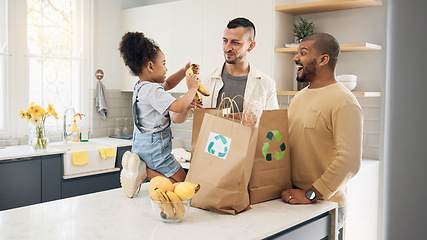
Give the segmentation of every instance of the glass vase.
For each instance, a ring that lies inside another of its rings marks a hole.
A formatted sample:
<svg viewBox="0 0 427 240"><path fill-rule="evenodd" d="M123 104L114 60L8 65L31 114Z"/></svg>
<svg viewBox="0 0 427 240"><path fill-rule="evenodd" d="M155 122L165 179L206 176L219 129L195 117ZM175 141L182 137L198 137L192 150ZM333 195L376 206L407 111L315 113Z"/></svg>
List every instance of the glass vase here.
<svg viewBox="0 0 427 240"><path fill-rule="evenodd" d="M30 140L32 148L37 151L42 151L46 150L49 141L46 135L45 127L44 124L39 124L41 125L35 126L33 127L33 131L31 135L31 140Z"/></svg>

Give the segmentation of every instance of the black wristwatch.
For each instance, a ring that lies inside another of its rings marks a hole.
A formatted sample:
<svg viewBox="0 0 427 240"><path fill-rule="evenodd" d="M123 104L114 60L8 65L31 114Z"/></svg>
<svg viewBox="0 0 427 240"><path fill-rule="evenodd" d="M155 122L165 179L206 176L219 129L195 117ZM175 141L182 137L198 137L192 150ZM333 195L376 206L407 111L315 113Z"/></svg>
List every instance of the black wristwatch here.
<svg viewBox="0 0 427 240"><path fill-rule="evenodd" d="M313 201L316 197L316 193L312 190L308 190L305 195L308 200Z"/></svg>

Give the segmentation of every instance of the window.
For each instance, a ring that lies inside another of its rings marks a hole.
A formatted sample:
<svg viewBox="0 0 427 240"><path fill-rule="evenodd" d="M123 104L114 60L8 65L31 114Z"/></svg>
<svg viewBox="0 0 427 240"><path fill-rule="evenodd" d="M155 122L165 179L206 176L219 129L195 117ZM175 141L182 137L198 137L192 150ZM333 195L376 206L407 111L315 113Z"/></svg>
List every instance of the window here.
<svg viewBox="0 0 427 240"><path fill-rule="evenodd" d="M5 132L7 129L7 116L6 116L8 104L7 88L8 86L8 60L9 56L8 49L8 20L7 22L8 16L7 1L0 1L0 132Z"/></svg>
<svg viewBox="0 0 427 240"><path fill-rule="evenodd" d="M29 91L29 102L34 102L45 107L49 104L53 104L60 117L65 108L72 106L76 107L81 105L80 100L81 79L83 79L84 57L83 11L83 4L82 0L27 0L27 32ZM47 125L51 120L51 125L48 129L60 128L60 124L52 118L47 118Z"/></svg>

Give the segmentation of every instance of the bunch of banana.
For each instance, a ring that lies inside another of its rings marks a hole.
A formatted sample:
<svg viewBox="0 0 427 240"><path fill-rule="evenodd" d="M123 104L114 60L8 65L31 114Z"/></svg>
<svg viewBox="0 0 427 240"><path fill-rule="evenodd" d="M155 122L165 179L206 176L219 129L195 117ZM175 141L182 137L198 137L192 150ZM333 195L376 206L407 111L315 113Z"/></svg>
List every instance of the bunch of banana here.
<svg viewBox="0 0 427 240"><path fill-rule="evenodd" d="M154 193L156 194L156 198L160 201L159 206L161 213L160 213L162 218L176 218L180 219L184 217L186 210L184 205L182 201L190 200L194 195L200 188L200 184L195 184L188 182L180 182L174 184L174 190L172 191L169 190L165 191L159 188L154 188Z"/></svg>
<svg viewBox="0 0 427 240"><path fill-rule="evenodd" d="M211 95L210 94L206 87L201 83L199 83L199 86L194 99L197 103L202 103L202 95L207 96ZM197 64L193 64L187 69L186 74L186 78L187 88L188 86L188 79L190 75L194 74L194 71L197 66L195 65Z"/></svg>
<svg viewBox="0 0 427 240"><path fill-rule="evenodd" d="M167 194L163 191L158 188L157 188L154 190L157 195L158 200L159 198L160 204L159 202L159 207L161 210L161 214L162 218L165 218L164 215L169 218L173 218L175 216L174 209L174 208Z"/></svg>

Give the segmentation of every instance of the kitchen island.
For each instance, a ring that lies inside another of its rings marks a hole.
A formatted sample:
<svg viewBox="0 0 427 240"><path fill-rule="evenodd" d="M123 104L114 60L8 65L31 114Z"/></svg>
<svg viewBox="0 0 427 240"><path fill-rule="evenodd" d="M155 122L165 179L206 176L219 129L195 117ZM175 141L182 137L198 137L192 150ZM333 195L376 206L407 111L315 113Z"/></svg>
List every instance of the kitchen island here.
<svg viewBox="0 0 427 240"><path fill-rule="evenodd" d="M178 223L164 223L154 216L148 192L148 183L144 183L140 193L134 199L130 199L125 196L121 188L33 205L4 211L0 211L0 239L145 239L259 239L277 237L279 233L283 234L282 239L319 239L316 234L328 234L330 239L336 239L336 233L335 228L337 203L321 201L315 204L305 205L290 205L279 199L253 205L251 210L246 211L234 216L191 207L185 219Z"/></svg>

